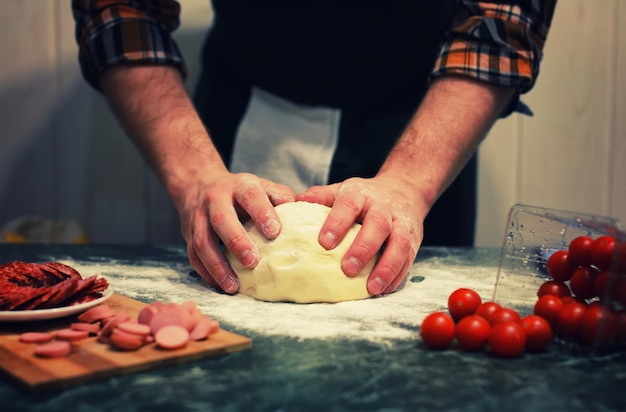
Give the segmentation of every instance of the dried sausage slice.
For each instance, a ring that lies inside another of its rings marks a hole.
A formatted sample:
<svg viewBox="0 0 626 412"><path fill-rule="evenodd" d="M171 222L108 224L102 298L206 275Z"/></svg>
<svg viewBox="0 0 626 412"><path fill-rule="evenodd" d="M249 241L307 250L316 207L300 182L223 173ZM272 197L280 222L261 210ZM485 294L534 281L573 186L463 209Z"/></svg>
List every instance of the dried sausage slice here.
<svg viewBox="0 0 626 412"><path fill-rule="evenodd" d="M101 297L101 292L108 288L108 281L95 275L85 279L73 268L58 262L49 262L42 264L17 261L0 265L0 310L29 310L50 308L69 305L92 300Z"/></svg>
<svg viewBox="0 0 626 412"><path fill-rule="evenodd" d="M82 277L78 271L71 267L62 263L58 262L47 262L42 264L44 269L53 270L59 272L66 278L71 278L82 279Z"/></svg>

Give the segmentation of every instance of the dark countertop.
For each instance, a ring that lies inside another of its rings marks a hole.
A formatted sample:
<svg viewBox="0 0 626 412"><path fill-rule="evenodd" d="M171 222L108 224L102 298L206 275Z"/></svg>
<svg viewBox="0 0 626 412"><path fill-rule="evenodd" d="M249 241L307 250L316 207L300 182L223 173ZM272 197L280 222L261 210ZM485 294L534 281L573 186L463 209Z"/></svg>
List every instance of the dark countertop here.
<svg viewBox="0 0 626 412"><path fill-rule="evenodd" d="M4 380L0 380L0 411L108 411L145 410L210 411L314 411L369 410L560 411L626 410L626 352L589 353L556 344L544 353L524 355L516 359L499 359L484 353L464 353L454 349L441 352L424 349L419 342L418 327L425 314L445 307L447 294L458 287L472 286L486 299L490 299L497 272L499 249L422 248L403 290L387 297L334 305L301 305L258 302L243 296L226 296L207 289L190 271L183 246L97 245L21 245L1 244L0 262L19 260L35 261L56 260L69 262L86 276L95 271L109 278L116 292L144 301L193 299L207 312L219 320L224 328L251 337L254 347L242 352L89 383L59 392L38 395L26 394Z"/></svg>

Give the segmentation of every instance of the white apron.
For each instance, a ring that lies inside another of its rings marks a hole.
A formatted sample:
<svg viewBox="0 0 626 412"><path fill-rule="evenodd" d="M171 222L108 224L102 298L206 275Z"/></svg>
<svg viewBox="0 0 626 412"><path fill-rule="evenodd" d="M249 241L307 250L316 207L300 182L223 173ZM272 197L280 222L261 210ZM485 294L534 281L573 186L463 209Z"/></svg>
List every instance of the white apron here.
<svg viewBox="0 0 626 412"><path fill-rule="evenodd" d="M298 194L311 186L327 184L331 162L337 145L340 120L340 110L321 107L300 106L257 88L253 88L249 103L236 135L233 150L230 170L235 173L246 172L289 186Z"/></svg>

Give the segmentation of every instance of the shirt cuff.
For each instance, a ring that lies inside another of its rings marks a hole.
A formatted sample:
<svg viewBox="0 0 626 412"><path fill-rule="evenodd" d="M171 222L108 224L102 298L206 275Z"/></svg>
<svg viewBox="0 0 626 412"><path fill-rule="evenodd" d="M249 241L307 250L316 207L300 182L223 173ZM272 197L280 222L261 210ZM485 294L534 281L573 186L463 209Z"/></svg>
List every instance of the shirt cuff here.
<svg viewBox="0 0 626 412"><path fill-rule="evenodd" d="M431 79L443 75L457 75L470 77L497 85L516 88L521 95L533 88L539 69L539 62L541 58L541 51L516 50L506 44L494 44L483 41L475 42L460 40L453 40L443 46L431 74Z"/></svg>
<svg viewBox="0 0 626 412"><path fill-rule="evenodd" d="M145 19L135 18L133 19L121 19L111 22L99 30L93 30L80 42L79 55L79 61L82 73L87 82L96 89L100 91L99 77L108 67L118 64L157 65L168 65L176 67L185 79L187 75L187 68L179 48L167 29L155 22Z"/></svg>

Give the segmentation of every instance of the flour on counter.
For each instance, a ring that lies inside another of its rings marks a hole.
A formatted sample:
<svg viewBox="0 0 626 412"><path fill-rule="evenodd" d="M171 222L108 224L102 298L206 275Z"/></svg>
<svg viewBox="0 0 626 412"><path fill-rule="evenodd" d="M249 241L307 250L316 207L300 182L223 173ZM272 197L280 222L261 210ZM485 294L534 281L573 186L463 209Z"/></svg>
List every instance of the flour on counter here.
<svg viewBox="0 0 626 412"><path fill-rule="evenodd" d="M77 269L84 277L96 274L107 278L115 292L146 302L159 301L180 303L186 300L194 300L199 308L205 313L220 321L228 329L230 325L243 333L247 330L266 336L279 335L303 339L311 338L324 339L340 338L353 339L363 339L383 344L392 340L417 340L417 328L426 315L437 310L445 310L449 293L460 287L474 288L485 300L491 299L496 276L496 268L480 268L464 266L444 265L436 258L414 264L402 289L387 296L349 302L304 304L263 302L241 294L231 296L216 292L208 287L198 278L190 275L187 267L179 268L161 265L157 262L142 266L124 265L114 261L103 261L96 264L76 261L63 261Z"/></svg>

